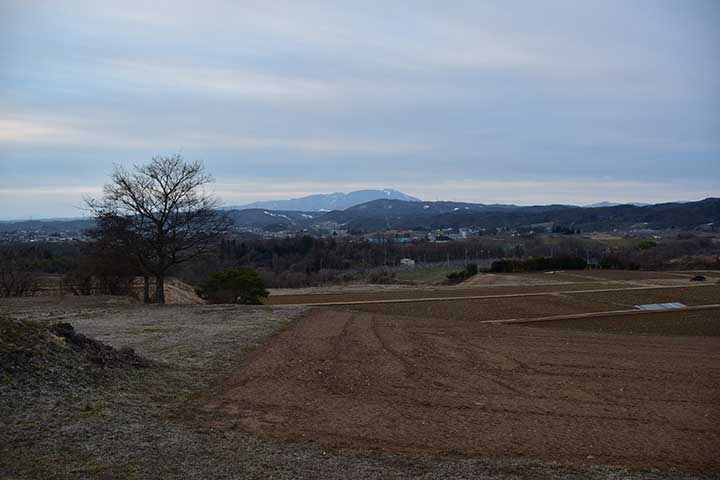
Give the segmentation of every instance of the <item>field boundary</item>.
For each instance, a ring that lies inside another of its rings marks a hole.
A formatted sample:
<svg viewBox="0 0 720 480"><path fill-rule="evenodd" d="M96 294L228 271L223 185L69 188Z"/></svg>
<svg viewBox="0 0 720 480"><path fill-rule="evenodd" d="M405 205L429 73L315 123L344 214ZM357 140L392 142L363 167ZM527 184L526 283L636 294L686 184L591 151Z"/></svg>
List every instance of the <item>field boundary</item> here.
<svg viewBox="0 0 720 480"><path fill-rule="evenodd" d="M423 302L473 300L506 298L545 296L570 295L576 294L627 291L657 290L664 289L718 287L718 284L705 284L703 285L673 285L613 288L567 291L539 292L504 294L466 296L414 298L396 299L367 300L324 302L299 303L293 304L281 304L286 305L314 307L355 305Z"/></svg>
<svg viewBox="0 0 720 480"><path fill-rule="evenodd" d="M566 320L612 316L636 315L641 314L652 314L675 313L685 311L716 309L720 308L720 304L709 304L705 305L688 306L681 308L670 310L646 310L632 309L598 312L593 312L573 314L568 314L530 318L501 319L480 321L477 323L488 324L506 324L510 323L514 324L562 320Z"/></svg>

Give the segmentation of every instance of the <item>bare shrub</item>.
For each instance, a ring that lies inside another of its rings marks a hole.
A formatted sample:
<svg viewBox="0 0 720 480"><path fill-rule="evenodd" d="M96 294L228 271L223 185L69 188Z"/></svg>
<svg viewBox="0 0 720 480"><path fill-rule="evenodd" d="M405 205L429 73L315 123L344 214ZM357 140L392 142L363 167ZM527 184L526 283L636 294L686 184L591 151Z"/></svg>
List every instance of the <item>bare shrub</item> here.
<svg viewBox="0 0 720 480"><path fill-rule="evenodd" d="M11 297L34 296L38 289L38 284L36 276L30 269L29 261L24 252L22 246L10 245L0 247L0 297Z"/></svg>

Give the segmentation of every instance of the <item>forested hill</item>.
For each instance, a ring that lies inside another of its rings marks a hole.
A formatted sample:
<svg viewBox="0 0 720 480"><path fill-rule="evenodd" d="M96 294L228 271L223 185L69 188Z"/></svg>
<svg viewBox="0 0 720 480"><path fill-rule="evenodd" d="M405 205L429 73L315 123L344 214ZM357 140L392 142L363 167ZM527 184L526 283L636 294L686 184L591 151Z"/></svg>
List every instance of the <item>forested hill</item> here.
<svg viewBox="0 0 720 480"><path fill-rule="evenodd" d="M27 231L34 231L49 234L61 232L81 232L93 227L95 224L94 220L89 218L65 219L54 219L49 219L26 220L10 221L0 221L0 232Z"/></svg>
<svg viewBox="0 0 720 480"><path fill-rule="evenodd" d="M395 200L378 200L353 207L346 210L327 213L322 219L340 224L351 230L362 231L434 229L439 228L480 228L517 227L551 223L585 231L636 228L662 229L671 228L693 228L711 223L720 224L720 198L709 198L701 201L682 203L667 203L644 206L622 205L608 207L588 208L560 205L533 206L491 205L451 202L407 202Z"/></svg>
<svg viewBox="0 0 720 480"><path fill-rule="evenodd" d="M720 225L720 198L708 198L702 201L681 203L667 203L643 206L623 205L590 208L562 205L525 206L490 204L479 204L456 202L424 202L384 199L372 201L343 210L328 212L310 212L258 209L232 210L226 212L238 228L274 232L311 232L318 229L338 228L356 232L370 232L390 230L425 230L445 228L478 228L485 229L530 227L540 225L587 231L602 231L646 228L651 229L666 229L670 228L691 229L703 226ZM0 222L0 232L32 231L50 234L57 232L80 232L93 227L93 219L51 220Z"/></svg>

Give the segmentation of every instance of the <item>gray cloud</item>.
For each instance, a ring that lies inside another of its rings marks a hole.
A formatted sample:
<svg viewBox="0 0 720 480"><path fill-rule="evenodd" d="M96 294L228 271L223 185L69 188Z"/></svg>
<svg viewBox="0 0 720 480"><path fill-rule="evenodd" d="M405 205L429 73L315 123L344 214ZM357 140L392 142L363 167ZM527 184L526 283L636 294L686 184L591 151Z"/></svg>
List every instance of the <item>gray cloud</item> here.
<svg viewBox="0 0 720 480"><path fill-rule="evenodd" d="M0 184L6 204L37 215L50 208L44 203L55 188L72 188L52 206L68 210L79 201L74 188L100 186L115 163L140 163L157 154L181 151L188 157L204 159L219 181L237 186L231 197L252 200L251 193L284 196L314 187L323 192L363 186L401 186L428 197L451 197L467 180L478 188L463 187L462 200L494 201L501 191L496 182L503 182L510 197L533 202L604 200L667 200L669 193L683 199L717 191L720 172L720 6L713 1L501 2L284 2L110 2L31 2L6 0L0 7ZM593 181L612 182L603 199L586 192ZM240 178L269 186L261 190L233 180ZM26 188L47 192L32 200Z"/></svg>

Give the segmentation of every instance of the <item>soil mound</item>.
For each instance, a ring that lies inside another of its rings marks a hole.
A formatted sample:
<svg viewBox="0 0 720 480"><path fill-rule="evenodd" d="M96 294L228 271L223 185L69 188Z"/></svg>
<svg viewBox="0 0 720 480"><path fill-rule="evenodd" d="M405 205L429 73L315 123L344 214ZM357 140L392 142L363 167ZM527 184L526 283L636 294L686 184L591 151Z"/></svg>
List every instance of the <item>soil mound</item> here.
<svg viewBox="0 0 720 480"><path fill-rule="evenodd" d="M143 368L150 366L150 362L136 354L131 348L125 347L117 349L77 333L69 323L59 323L48 325L35 322L0 318L0 382L7 383L32 381L36 380L63 383L82 383L106 374L109 370Z"/></svg>
<svg viewBox="0 0 720 480"><path fill-rule="evenodd" d="M184 305L193 304L203 304L207 302L198 296L194 287L173 277L166 277L164 287L166 304L180 304ZM131 295L142 302L143 290L143 277L136 277L132 284ZM150 280L150 295L153 296L155 291L155 281L152 277Z"/></svg>
<svg viewBox="0 0 720 480"><path fill-rule="evenodd" d="M170 278L166 280L165 289L166 303L171 304L203 304L207 302L199 297L195 291L194 287L175 278Z"/></svg>

